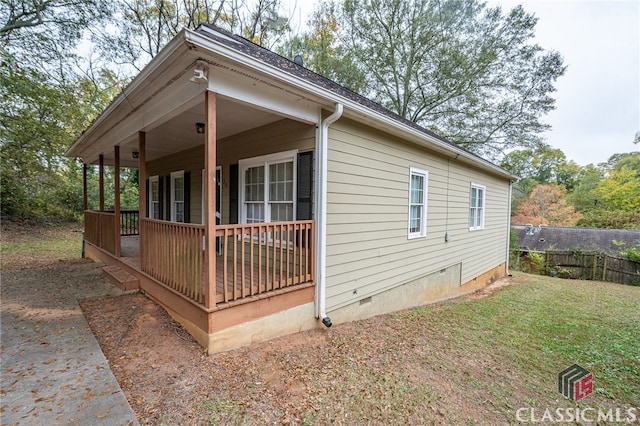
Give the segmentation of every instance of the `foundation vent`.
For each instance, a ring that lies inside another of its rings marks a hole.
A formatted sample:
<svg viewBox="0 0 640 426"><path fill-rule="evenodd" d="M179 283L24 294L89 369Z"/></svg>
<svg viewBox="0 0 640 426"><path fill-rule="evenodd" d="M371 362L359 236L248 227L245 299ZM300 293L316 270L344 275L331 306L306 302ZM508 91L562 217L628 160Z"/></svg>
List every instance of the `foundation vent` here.
<svg viewBox="0 0 640 426"><path fill-rule="evenodd" d="M360 300L359 304L361 305L365 304L370 303L372 302L372 298L371 296L366 298L365 298L361 300Z"/></svg>

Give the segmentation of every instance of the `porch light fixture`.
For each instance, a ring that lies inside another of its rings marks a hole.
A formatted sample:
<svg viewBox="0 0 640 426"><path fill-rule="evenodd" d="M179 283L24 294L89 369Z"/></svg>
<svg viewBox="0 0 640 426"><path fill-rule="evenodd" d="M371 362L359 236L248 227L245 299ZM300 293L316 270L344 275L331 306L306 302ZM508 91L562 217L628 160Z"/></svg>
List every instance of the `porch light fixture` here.
<svg viewBox="0 0 640 426"><path fill-rule="evenodd" d="M199 134L204 134L205 132L205 124L200 122L197 122L196 125L196 132Z"/></svg>
<svg viewBox="0 0 640 426"><path fill-rule="evenodd" d="M139 153L138 151L134 151L132 152L132 156L134 159L138 159L139 157Z"/></svg>

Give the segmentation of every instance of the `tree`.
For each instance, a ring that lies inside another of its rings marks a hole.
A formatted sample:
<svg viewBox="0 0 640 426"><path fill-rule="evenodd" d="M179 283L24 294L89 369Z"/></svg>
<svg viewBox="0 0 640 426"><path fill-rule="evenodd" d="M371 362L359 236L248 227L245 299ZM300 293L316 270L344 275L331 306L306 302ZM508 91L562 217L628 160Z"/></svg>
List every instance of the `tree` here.
<svg viewBox="0 0 640 426"><path fill-rule="evenodd" d="M279 16L280 0L235 1L219 0L119 0L114 2L117 18L113 23L113 27L106 28L95 35L94 39L106 58L115 64L132 66L134 70L140 70L177 34L184 28L194 29L203 23L213 24L243 36L260 45L268 45L272 39L277 40L282 37L288 27L288 19Z"/></svg>
<svg viewBox="0 0 640 426"><path fill-rule="evenodd" d="M605 170L619 170L624 167L637 171L640 175L640 152L632 152L630 153L620 153L614 154L610 157L606 163L601 163L600 166Z"/></svg>
<svg viewBox="0 0 640 426"><path fill-rule="evenodd" d="M346 0L344 4L345 39L351 53L366 77L364 94L406 118L420 124L485 157L496 159L507 149L515 147L534 147L541 142L540 134L549 127L541 121L542 116L554 108L554 82L566 71L561 56L554 52L546 52L532 41L537 19L519 6L503 15L500 7L488 8L477 0L444 0L436 2L427 0Z"/></svg>
<svg viewBox="0 0 640 426"><path fill-rule="evenodd" d="M625 165L621 168L611 170L606 178L600 181L593 191L600 196L611 210L628 211L640 211L640 171L633 170Z"/></svg>
<svg viewBox="0 0 640 426"><path fill-rule="evenodd" d="M41 215L75 217L82 209L80 167L76 162L63 156L66 149L79 133L108 102L113 92L107 95L102 91L116 88L114 76L107 73L80 70L78 58L73 50L87 27L92 24L98 24L108 16L108 3L102 0L70 1L52 1L1 2L0 9L6 17L0 32L2 57L0 64L0 193L2 199L2 214L12 216Z"/></svg>
<svg viewBox="0 0 640 426"><path fill-rule="evenodd" d="M3 22L0 22L0 35L7 44L13 36L17 37L25 30L43 30L38 32L44 37L49 37L59 39L77 38L92 20L99 19L101 15L108 14L108 2L101 0L86 0L82 1L72 0L37 0L27 1L3 0L0 4L0 14L3 18ZM55 29L54 33L48 33L44 29L50 30Z"/></svg>
<svg viewBox="0 0 640 426"><path fill-rule="evenodd" d="M501 162L501 166L522 178L530 178L541 184L556 184L565 186L567 190L571 191L575 184L582 169L575 162L566 160L566 157L562 150L553 148L546 144L542 144L533 149L514 150L506 154Z"/></svg>
<svg viewBox="0 0 640 426"><path fill-rule="evenodd" d="M512 224L542 224L556 226L575 226L581 215L576 212L572 206L567 205L565 197L566 191L563 186L555 185L538 185L532 192L528 198L520 202L515 215L511 219Z"/></svg>
<svg viewBox="0 0 640 426"><path fill-rule="evenodd" d="M600 169L591 164L590 164L583 168L577 179L577 183L572 192L567 195L567 201L574 206L576 210L582 213L585 213L591 210L598 209L604 205L604 201L594 190L598 185L598 184L604 177L604 172Z"/></svg>
<svg viewBox="0 0 640 426"><path fill-rule="evenodd" d="M592 165L585 167L573 192L568 195L567 199L582 215L577 225L584 227L619 229L640 229L640 182L640 153L613 154L606 163L601 163L596 167Z"/></svg>
<svg viewBox="0 0 640 426"><path fill-rule="evenodd" d="M48 75L35 69L19 67L14 57L8 55L0 63L0 196L2 200L2 214L12 216L41 215L58 216L69 218L74 217L82 210L82 190L80 168L76 161L62 156L68 146L97 113L104 108L111 97L107 90L117 91L113 75L106 72L93 81L87 77L62 84L53 85Z"/></svg>
<svg viewBox="0 0 640 426"><path fill-rule="evenodd" d="M306 33L295 37L278 48L280 54L292 60L298 54L303 57L305 67L336 82L356 92L363 91L365 77L354 62L349 52L340 41L339 21L337 17L337 9L335 2L319 2L308 23L310 30Z"/></svg>

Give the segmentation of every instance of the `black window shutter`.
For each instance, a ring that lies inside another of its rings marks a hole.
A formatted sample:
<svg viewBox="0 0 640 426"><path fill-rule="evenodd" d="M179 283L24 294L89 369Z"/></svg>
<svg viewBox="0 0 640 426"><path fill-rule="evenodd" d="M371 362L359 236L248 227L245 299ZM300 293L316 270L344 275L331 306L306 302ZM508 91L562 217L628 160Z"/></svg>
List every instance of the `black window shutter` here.
<svg viewBox="0 0 640 426"><path fill-rule="evenodd" d="M312 194L313 172L313 151L306 152L298 153L297 164L297 201L296 220L312 220Z"/></svg>
<svg viewBox="0 0 640 426"><path fill-rule="evenodd" d="M159 175L158 180L158 219L163 221L164 217L164 177Z"/></svg>
<svg viewBox="0 0 640 426"><path fill-rule="evenodd" d="M171 199L172 201L171 192L171 177L172 176L168 175L164 177L166 181L165 184L166 201L165 202L165 220L171 220Z"/></svg>
<svg viewBox="0 0 640 426"><path fill-rule="evenodd" d="M185 170L183 179L184 185L184 223L190 223L190 201L191 197L190 184L190 172Z"/></svg>
<svg viewBox="0 0 640 426"><path fill-rule="evenodd" d="M238 164L232 164L229 169L230 171L229 192L229 224L238 224L238 213L239 207L238 203L239 169Z"/></svg>

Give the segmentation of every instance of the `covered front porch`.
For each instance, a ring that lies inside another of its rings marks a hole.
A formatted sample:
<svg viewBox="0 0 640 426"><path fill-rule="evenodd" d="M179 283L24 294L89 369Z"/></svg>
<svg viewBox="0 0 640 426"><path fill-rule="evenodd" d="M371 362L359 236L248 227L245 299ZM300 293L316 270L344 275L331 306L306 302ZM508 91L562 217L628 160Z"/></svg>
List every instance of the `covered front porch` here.
<svg viewBox="0 0 640 426"><path fill-rule="evenodd" d="M285 291L304 284L313 284L314 221L279 222L248 225L218 225L216 231L216 272L215 287L210 289L205 281L206 269L204 242L204 225L185 224L142 218L137 226L132 226L130 218L136 218L137 212L121 212L120 256L115 256L114 243L109 237L113 233L110 225L114 224L115 213L90 211L85 211L85 242L97 247L107 255L111 255L113 263L121 263L154 279L204 309L207 290L213 291L214 308L220 309L225 304L250 302L254 296L272 296L278 290Z"/></svg>
<svg viewBox="0 0 640 426"><path fill-rule="evenodd" d="M125 289L137 288L164 307L174 318L184 326L209 353L244 345L253 341L254 336L237 333L236 329L307 305L307 320L312 319L314 294L314 221L302 221L247 225L219 225L216 230L215 280L208 282L206 251L203 247L205 234L203 225L183 224L143 218L139 220L139 235L119 235L119 256L114 255L113 230L109 224L114 222L115 213L107 212L85 211L85 250L88 257L120 270L129 277ZM283 332L293 324L284 324ZM279 334L278 330L272 330L273 335ZM133 280L136 286L129 286Z"/></svg>
<svg viewBox="0 0 640 426"><path fill-rule="evenodd" d="M277 327L256 325L254 334L268 338L316 326L319 309L316 284L321 266L321 204L316 198L324 191L326 153L319 149L327 135L322 126L324 114L336 105L298 83L294 76L281 71L287 64L269 63L238 53L244 43L207 26L196 31L184 31L176 37L114 101L76 141L66 154L81 159L85 165L85 239L87 256L122 269L139 280L139 288L161 305L190 331L209 352L239 345L211 343L221 331L267 319L285 312L298 312L299 318L282 317ZM123 211L120 198L120 168L136 168L139 199L137 210ZM86 170L97 165L99 169L99 208L89 209ZM113 185L105 192L105 167L113 167ZM113 204L105 207L105 195L114 192ZM128 222L136 231L123 230Z"/></svg>

